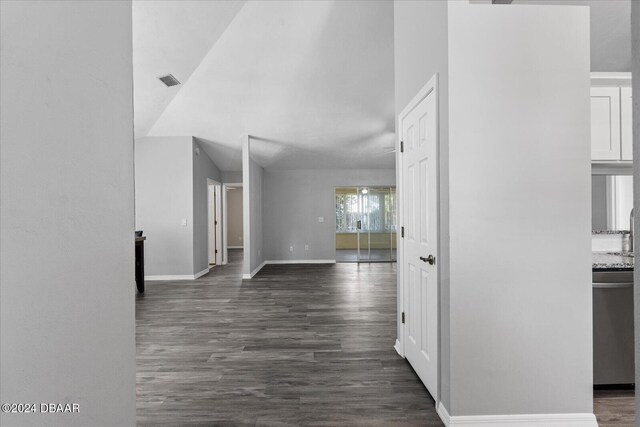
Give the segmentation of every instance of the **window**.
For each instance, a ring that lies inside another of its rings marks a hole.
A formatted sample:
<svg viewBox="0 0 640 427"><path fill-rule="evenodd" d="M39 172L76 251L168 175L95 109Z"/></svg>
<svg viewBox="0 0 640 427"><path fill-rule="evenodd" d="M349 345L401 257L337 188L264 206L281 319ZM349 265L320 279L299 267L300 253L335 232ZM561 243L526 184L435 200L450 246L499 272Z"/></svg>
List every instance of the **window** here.
<svg viewBox="0 0 640 427"><path fill-rule="evenodd" d="M357 221L360 216L357 188L350 192L336 191L336 232L356 232L357 228Z"/></svg>
<svg viewBox="0 0 640 427"><path fill-rule="evenodd" d="M384 223L386 232L396 232L397 227L396 222L396 193L395 188L391 187L389 193L385 195L384 202Z"/></svg>
<svg viewBox="0 0 640 427"><path fill-rule="evenodd" d="M337 188L335 193L336 205L336 233L357 233L357 222L361 220L361 231L380 233L387 232L396 232L396 193L394 187L376 188Z"/></svg>

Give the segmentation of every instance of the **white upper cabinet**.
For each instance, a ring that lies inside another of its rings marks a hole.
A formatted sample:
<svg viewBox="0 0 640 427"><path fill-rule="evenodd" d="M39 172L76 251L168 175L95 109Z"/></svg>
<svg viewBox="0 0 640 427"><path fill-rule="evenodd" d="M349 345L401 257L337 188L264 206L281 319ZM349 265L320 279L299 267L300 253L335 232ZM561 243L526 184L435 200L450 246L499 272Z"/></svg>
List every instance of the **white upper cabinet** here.
<svg viewBox="0 0 640 427"><path fill-rule="evenodd" d="M621 113L621 160L633 160L632 128L633 126L632 111L632 87L622 87L620 93L621 101L620 115Z"/></svg>
<svg viewBox="0 0 640 427"><path fill-rule="evenodd" d="M611 160L621 160L620 119L620 87L591 87L591 144L592 160L606 161Z"/></svg>
<svg viewBox="0 0 640 427"><path fill-rule="evenodd" d="M632 126L631 73L592 73L591 78L591 142L592 162L617 162L624 161L628 162L632 160Z"/></svg>

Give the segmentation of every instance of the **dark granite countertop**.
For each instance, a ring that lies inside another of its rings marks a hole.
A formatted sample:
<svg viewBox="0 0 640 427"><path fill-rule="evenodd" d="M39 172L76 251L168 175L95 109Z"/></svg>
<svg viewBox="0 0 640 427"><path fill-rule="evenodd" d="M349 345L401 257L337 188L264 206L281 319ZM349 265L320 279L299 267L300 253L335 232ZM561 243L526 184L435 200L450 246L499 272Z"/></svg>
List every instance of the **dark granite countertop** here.
<svg viewBox="0 0 640 427"><path fill-rule="evenodd" d="M592 230L592 234L628 234L631 232L628 230Z"/></svg>
<svg viewBox="0 0 640 427"><path fill-rule="evenodd" d="M624 252L592 252L592 270L620 270L624 269L626 270L634 268L634 258L632 253Z"/></svg>

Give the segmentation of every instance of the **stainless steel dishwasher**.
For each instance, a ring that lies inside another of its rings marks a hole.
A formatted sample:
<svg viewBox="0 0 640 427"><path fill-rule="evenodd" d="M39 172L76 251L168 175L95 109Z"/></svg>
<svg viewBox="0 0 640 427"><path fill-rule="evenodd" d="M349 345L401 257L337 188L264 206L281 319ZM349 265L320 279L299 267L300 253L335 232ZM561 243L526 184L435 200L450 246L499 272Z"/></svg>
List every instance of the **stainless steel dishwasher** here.
<svg viewBox="0 0 640 427"><path fill-rule="evenodd" d="M593 315L594 385L598 386L611 385L630 385L635 382L634 371L634 330L633 269L622 271L593 271Z"/></svg>

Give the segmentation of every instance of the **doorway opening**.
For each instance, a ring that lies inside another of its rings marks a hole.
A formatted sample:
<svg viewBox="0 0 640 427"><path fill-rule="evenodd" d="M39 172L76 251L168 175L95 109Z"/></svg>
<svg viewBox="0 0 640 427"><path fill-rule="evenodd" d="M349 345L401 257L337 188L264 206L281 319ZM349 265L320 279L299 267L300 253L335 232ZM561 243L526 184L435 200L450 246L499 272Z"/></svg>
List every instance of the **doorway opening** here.
<svg viewBox="0 0 640 427"><path fill-rule="evenodd" d="M396 223L396 187L362 186L360 187L336 187L335 192L336 226L336 262L395 262L397 246Z"/></svg>
<svg viewBox="0 0 640 427"><path fill-rule="evenodd" d="M222 220L221 216L222 212L222 184L211 179L207 178L208 190L208 241L208 256L209 268L223 264L222 241L222 234L221 230Z"/></svg>
<svg viewBox="0 0 640 427"><path fill-rule="evenodd" d="M234 260L242 256L242 252L244 247L243 236L243 187L242 183L228 183L224 185L224 215L223 219L224 227L224 253L225 265L229 259Z"/></svg>

